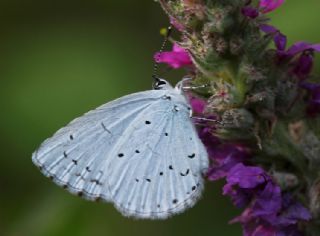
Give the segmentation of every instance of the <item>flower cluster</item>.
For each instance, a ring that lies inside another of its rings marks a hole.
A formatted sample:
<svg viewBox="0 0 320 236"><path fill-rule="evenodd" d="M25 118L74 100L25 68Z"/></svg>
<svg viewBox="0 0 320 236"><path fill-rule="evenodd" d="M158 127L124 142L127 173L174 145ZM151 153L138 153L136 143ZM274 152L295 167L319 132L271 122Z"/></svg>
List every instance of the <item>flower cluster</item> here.
<svg viewBox="0 0 320 236"><path fill-rule="evenodd" d="M246 208L242 214L229 222L234 223L238 222L242 223L245 236L276 235L300 235L299 231L297 227L297 223L302 220L307 221L311 219L309 211L298 202L293 200L292 196L288 193L282 194L280 187L273 178L269 175L260 167L245 165L250 162L250 150L241 144L223 144L215 137L211 133L206 127L200 131L200 136L207 147L213 164L208 173L208 179L213 181L225 178L227 182L223 188L223 194L231 197L234 205L240 208Z"/></svg>
<svg viewBox="0 0 320 236"><path fill-rule="evenodd" d="M194 115L208 118L199 127L199 135L207 149L212 164L206 176L211 181L223 179L226 183L223 188L223 195L229 196L235 206L244 209L242 214L229 223L242 223L244 236L279 236L318 235L316 230L319 226L320 206L320 195L317 190L319 185L320 149L320 83L312 74L315 53L320 51L320 44L313 44L305 42L298 42L288 47L287 38L280 30L269 24L265 15L283 5L284 0L260 0L256 6L252 1L238 0L219 0L213 1L191 0L159 0L162 7L169 16L170 22L182 35L181 40L174 42L173 50L155 54L155 60L172 68L192 67L192 83L196 89L188 95ZM269 47L271 41L275 44L274 48ZM209 122L214 118L219 122Z"/></svg>

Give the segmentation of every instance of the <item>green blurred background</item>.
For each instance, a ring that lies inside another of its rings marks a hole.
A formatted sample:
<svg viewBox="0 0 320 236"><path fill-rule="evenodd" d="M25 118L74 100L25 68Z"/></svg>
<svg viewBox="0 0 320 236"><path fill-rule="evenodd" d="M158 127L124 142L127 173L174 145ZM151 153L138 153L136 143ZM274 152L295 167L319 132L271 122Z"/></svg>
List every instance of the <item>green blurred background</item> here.
<svg viewBox="0 0 320 236"><path fill-rule="evenodd" d="M165 221L138 221L122 217L110 204L94 203L83 200L70 194L56 186L43 176L31 163L31 154L43 140L72 119L101 104L123 95L150 88L150 77L153 63L152 54L160 48L162 38L159 34L159 29L168 25L168 21L158 4L151 0L134 1L130 0L51 1L41 0L0 0L0 105L1 157L0 164L0 236L43 236L130 235L135 236L156 235L218 235L237 236L241 235L240 225L228 225L228 221L238 213L232 206L229 200L221 196L221 183L208 183L203 197L195 207L182 214ZM273 23L289 36L290 42L304 39L313 42L320 42L319 21L320 0L288 0L286 4L273 14ZM167 74L168 80L178 81L182 72Z"/></svg>

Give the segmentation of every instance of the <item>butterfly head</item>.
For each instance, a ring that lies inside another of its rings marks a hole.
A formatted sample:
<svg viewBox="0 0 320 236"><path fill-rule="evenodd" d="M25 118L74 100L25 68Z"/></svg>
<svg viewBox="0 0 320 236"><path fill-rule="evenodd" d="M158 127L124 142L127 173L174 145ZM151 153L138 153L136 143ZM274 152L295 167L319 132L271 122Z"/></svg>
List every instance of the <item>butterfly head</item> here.
<svg viewBox="0 0 320 236"><path fill-rule="evenodd" d="M153 85L153 89L158 90L166 90L173 89L173 88L169 82L163 79L159 78L155 78L155 81Z"/></svg>

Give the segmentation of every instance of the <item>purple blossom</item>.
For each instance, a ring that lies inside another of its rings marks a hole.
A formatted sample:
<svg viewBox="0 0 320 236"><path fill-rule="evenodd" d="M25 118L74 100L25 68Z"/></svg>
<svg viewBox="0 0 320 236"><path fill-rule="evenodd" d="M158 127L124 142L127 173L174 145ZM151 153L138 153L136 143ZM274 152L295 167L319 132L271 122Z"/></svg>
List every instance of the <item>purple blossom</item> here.
<svg viewBox="0 0 320 236"><path fill-rule="evenodd" d="M301 80L305 80L311 72L313 67L313 52L320 52L320 44L312 44L305 42L298 42L294 44L288 49L286 51L287 37L281 33L278 29L273 26L264 24L259 27L264 32L272 35L277 49L278 63L280 64L284 62L291 62L292 68L291 73L296 76Z"/></svg>
<svg viewBox="0 0 320 236"><path fill-rule="evenodd" d="M307 50L320 52L320 44L311 44L307 42L302 41L294 44L287 50L286 54L289 56L293 56L297 55L297 54Z"/></svg>
<svg viewBox="0 0 320 236"><path fill-rule="evenodd" d="M282 5L285 1L283 0L260 0L260 1L259 5L262 10L262 13L267 13L272 11L276 9Z"/></svg>
<svg viewBox="0 0 320 236"><path fill-rule="evenodd" d="M155 61L159 63L165 63L171 67L175 69L176 69L187 66L192 66L192 62L190 57L187 51L181 47L177 44L174 44L173 46L173 50L171 51L166 52L156 53L154 57Z"/></svg>
<svg viewBox="0 0 320 236"><path fill-rule="evenodd" d="M251 189L254 188L263 183L265 183L264 172L261 168L257 167L249 167L245 166L241 163L240 163L236 165L229 171L229 172L226 179L228 184L232 186L237 185L241 188L247 189Z"/></svg>
<svg viewBox="0 0 320 236"><path fill-rule="evenodd" d="M267 217L257 217L253 208L251 207L246 208L242 214L229 222L231 223L235 223L239 222L243 225L244 235L249 236L271 235L282 236L301 236L301 235L296 224L300 221L309 221L311 218L309 211L299 203L293 200L293 199L289 194L285 194L281 199L282 199L280 208L274 214Z"/></svg>
<svg viewBox="0 0 320 236"><path fill-rule="evenodd" d="M293 199L290 195L286 194L282 196L280 188L262 168L251 166L245 166L242 162L246 160L247 155L240 155L240 159L234 158L236 154L243 153L243 149L237 149L237 145L225 145L216 143L215 148L212 148L213 159L217 164L209 172L209 178L214 180L225 177L227 182L223 189L223 194L230 196L234 204L238 207L247 207L243 213L231 221L232 224L238 222L243 225L244 235L248 236L275 235L281 236L290 235L300 236L297 226L297 223L302 220L306 221L311 219L309 211Z"/></svg>
<svg viewBox="0 0 320 236"><path fill-rule="evenodd" d="M301 84L300 82L300 86L305 89L310 93L310 98L308 102L307 113L311 116L315 116L320 113L320 84L306 82L302 82Z"/></svg>
<svg viewBox="0 0 320 236"><path fill-rule="evenodd" d="M281 207L281 191L280 187L273 182L270 178L271 177L266 177L266 181L264 186L262 190L257 190L253 206L252 207L254 214L255 217L260 217L265 220L267 220L275 216L280 209Z"/></svg>
<svg viewBox="0 0 320 236"><path fill-rule="evenodd" d="M276 206L281 205L278 196L280 192L280 188L272 183L270 177L268 177L262 168L258 167L249 167L239 163L232 168L227 175L227 183L223 189L223 194L230 196L234 204L238 207L243 207L251 201L255 200L252 207L256 216L264 215L268 215L272 214L275 210Z"/></svg>
<svg viewBox="0 0 320 236"><path fill-rule="evenodd" d="M255 8L250 6L245 6L247 7L243 7L241 11L242 11L242 14L252 19L254 19L258 17L259 16L259 12L258 9Z"/></svg>
<svg viewBox="0 0 320 236"><path fill-rule="evenodd" d="M297 60L295 64L296 64L292 71L300 80L305 80L310 73L311 73L313 66L313 56L312 52L308 51L306 51L301 54L301 55Z"/></svg>
<svg viewBox="0 0 320 236"><path fill-rule="evenodd" d="M226 179L228 183L224 186L223 193L230 196L235 205L242 207L247 205L247 207L242 214L231 221L230 223L234 223L238 222L243 225L244 235L248 236L275 235L300 235L296 225L300 221L307 221L311 219L309 211L298 202L294 201L290 194L286 194L282 195L280 187L268 176L262 168L247 166L239 163L230 170Z"/></svg>
<svg viewBox="0 0 320 236"><path fill-rule="evenodd" d="M258 9L254 7L250 6L251 1L246 5L248 6L243 7L241 11L242 11L242 14L252 19L254 19L258 17L260 13L260 12L264 14L268 13L276 9L281 6L284 2L284 0L260 0L259 5L259 9Z"/></svg>
<svg viewBox="0 0 320 236"><path fill-rule="evenodd" d="M315 52L320 52L320 44L311 44L307 42L305 42L301 41L303 42L298 42L294 44L286 50L278 50L278 56L280 60L281 61L286 60L290 60L299 54L305 52L312 52L317 51Z"/></svg>
<svg viewBox="0 0 320 236"><path fill-rule="evenodd" d="M224 144L220 143L221 144L217 144L214 146L209 146L208 150L211 155L210 156L213 162L213 164L209 170L208 173L208 178L211 180L217 180L226 177L231 169L238 164L243 162L247 159L249 158L249 153L247 149L242 145L240 144L236 144L228 143Z"/></svg>
<svg viewBox="0 0 320 236"><path fill-rule="evenodd" d="M189 100L190 104L192 108L192 111L195 113L199 113L199 114L203 113L207 104L208 103L204 100L196 97L191 97Z"/></svg>
<svg viewBox="0 0 320 236"><path fill-rule="evenodd" d="M286 48L287 41L287 37L283 34L275 27L270 25L264 24L262 25L260 25L260 29L264 32L268 34L269 34L273 35L274 42L278 51L284 51Z"/></svg>
<svg viewBox="0 0 320 236"><path fill-rule="evenodd" d="M311 219L311 215L309 211L304 207L303 207L301 203L294 201L293 197L289 194L285 194L282 198L282 210L273 223L274 224L280 226L288 226L292 225L297 224L299 220L309 221Z"/></svg>

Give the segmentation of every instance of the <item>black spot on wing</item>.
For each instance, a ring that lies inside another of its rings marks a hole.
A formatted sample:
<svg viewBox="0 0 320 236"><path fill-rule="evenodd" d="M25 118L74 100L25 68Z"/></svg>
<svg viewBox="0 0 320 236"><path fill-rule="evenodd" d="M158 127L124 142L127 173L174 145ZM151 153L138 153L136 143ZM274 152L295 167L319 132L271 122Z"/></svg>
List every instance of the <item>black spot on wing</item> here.
<svg viewBox="0 0 320 236"><path fill-rule="evenodd" d="M93 183L94 183L98 185L102 185L102 184L99 180L95 179L91 179L90 182Z"/></svg>
<svg viewBox="0 0 320 236"><path fill-rule="evenodd" d="M195 153L190 154L192 155L188 155L189 158L192 159L195 157Z"/></svg>
<svg viewBox="0 0 320 236"><path fill-rule="evenodd" d="M183 177L188 175L190 171L188 168L185 173L182 173L181 171L180 175L183 176Z"/></svg>
<svg viewBox="0 0 320 236"><path fill-rule="evenodd" d="M176 113L177 112L180 110L178 106L176 105L175 104L173 109Z"/></svg>

